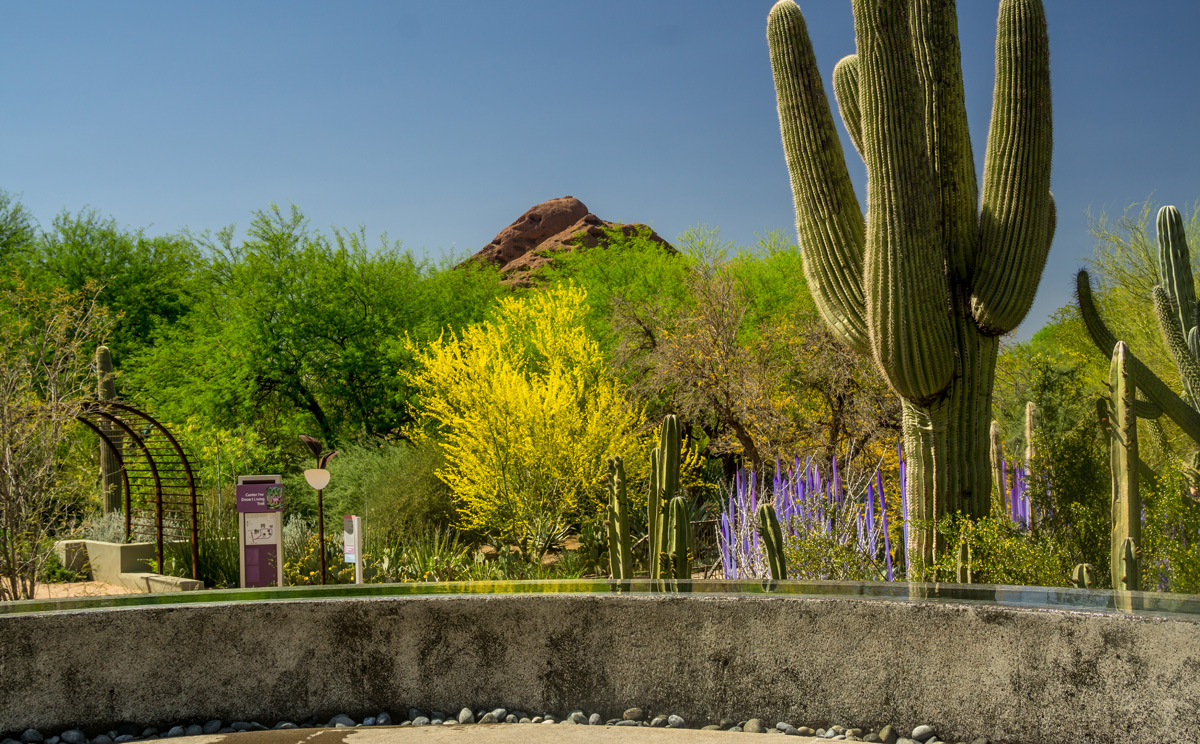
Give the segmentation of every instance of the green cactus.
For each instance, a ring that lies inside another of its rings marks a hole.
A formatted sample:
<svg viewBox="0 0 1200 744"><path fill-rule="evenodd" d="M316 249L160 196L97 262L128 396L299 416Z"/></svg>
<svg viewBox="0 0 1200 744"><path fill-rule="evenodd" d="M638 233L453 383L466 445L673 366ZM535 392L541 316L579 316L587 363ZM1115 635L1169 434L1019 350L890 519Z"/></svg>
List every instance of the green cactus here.
<svg viewBox="0 0 1200 744"><path fill-rule="evenodd" d="M911 531L910 566L929 565L941 549L932 521L956 510L977 517L991 512L989 429L998 337L1018 326L1032 303L1054 232L1056 214L1049 189L1052 141L1048 43L1042 0L1001 0L998 22L995 95L981 192L978 187L965 110L955 7L951 0L852 0L858 54L843 59L835 69L833 84L847 132L868 166L867 213L865 219L853 190L803 17L794 0L780 0L769 13L768 35L784 148L791 178L804 272L820 313L837 338L872 358L903 402L910 517L926 526Z"/></svg>
<svg viewBox="0 0 1200 744"><path fill-rule="evenodd" d="M1003 478L1004 471L1003 466L1004 458L1003 435L998 421L993 420L990 429L990 461L992 473L992 485L999 499L996 503L1004 504L1006 485Z"/></svg>
<svg viewBox="0 0 1200 744"><path fill-rule="evenodd" d="M123 498L119 464L116 456L102 439L100 443L100 468L102 501L105 514L123 511ZM97 373L97 400L102 401L114 401L116 397L115 380L110 349L106 346L99 346L96 351L95 358ZM119 428L106 420L101 420L101 429L113 442L115 446L121 448L123 441Z"/></svg>
<svg viewBox="0 0 1200 744"><path fill-rule="evenodd" d="M669 540L669 528L665 513L679 492L681 452L681 435L678 417L672 414L665 417L660 433L659 444L651 453L650 491L647 504L647 514L650 579L660 578L662 570L662 556Z"/></svg>
<svg viewBox="0 0 1200 744"><path fill-rule="evenodd" d="M607 523L608 531L609 565L612 578L624 581L633 577L632 544L629 525L629 509L622 457L608 459L609 478L608 483L609 502Z"/></svg>
<svg viewBox="0 0 1200 744"><path fill-rule="evenodd" d="M1076 588L1087 589L1093 586L1095 575L1095 567L1087 563L1082 563L1075 566L1072 573L1072 580L1073 584Z"/></svg>
<svg viewBox="0 0 1200 744"><path fill-rule="evenodd" d="M691 528L690 511L686 500L681 496L676 496L670 501L669 512L669 533L667 538L665 568L673 579L691 579L691 545L690 534Z"/></svg>
<svg viewBox="0 0 1200 744"><path fill-rule="evenodd" d="M959 543L956 565L956 582L960 584L969 584L973 583L971 563L971 553L970 548L965 540Z"/></svg>
<svg viewBox="0 0 1200 744"><path fill-rule="evenodd" d="M1119 557L1119 570L1114 572L1114 589L1126 591L1140 591L1140 568L1139 563L1140 551L1133 537L1126 537L1121 543L1116 552Z"/></svg>
<svg viewBox="0 0 1200 744"><path fill-rule="evenodd" d="M1131 374L1128 348L1124 342L1117 342L1110 365L1109 395L1102 409L1110 439L1110 467L1112 478L1111 528L1110 553L1112 584L1115 589L1137 589L1136 557L1126 560L1127 546L1131 546L1133 557L1141 543L1141 503L1139 489L1137 425L1134 406L1138 379Z"/></svg>
<svg viewBox="0 0 1200 744"><path fill-rule="evenodd" d="M783 549L784 543L781 529L776 511L773 505L765 501L758 506L758 515L760 523L763 546L768 559L768 565L772 580L782 580L787 578L786 558Z"/></svg>

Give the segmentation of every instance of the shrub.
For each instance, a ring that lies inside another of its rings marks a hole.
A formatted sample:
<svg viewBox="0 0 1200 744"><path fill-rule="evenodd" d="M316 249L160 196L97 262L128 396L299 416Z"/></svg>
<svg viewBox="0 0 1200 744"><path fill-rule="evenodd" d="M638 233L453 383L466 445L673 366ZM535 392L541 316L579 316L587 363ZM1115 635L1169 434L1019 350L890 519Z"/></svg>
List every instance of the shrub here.
<svg viewBox="0 0 1200 744"><path fill-rule="evenodd" d="M608 373L603 355L584 327L586 292L569 286L501 300L494 318L421 347L409 342L420 366L407 377L420 394L421 404L416 411L425 427L439 432L446 463L436 472L452 489L456 500L458 527L520 546L524 556L538 560L571 522L601 509L603 464L607 457L623 456L633 481L646 470L640 409L626 401L622 385Z"/></svg>

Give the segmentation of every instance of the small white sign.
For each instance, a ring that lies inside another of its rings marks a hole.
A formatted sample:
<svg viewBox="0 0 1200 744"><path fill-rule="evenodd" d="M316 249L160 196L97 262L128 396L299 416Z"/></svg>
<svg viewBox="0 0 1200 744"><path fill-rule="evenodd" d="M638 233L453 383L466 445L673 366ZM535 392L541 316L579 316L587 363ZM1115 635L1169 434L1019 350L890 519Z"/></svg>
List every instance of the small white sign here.
<svg viewBox="0 0 1200 744"><path fill-rule="evenodd" d="M345 515L343 519L343 532L344 554L345 562L352 563L357 563L357 543L355 526L356 518L351 515Z"/></svg>

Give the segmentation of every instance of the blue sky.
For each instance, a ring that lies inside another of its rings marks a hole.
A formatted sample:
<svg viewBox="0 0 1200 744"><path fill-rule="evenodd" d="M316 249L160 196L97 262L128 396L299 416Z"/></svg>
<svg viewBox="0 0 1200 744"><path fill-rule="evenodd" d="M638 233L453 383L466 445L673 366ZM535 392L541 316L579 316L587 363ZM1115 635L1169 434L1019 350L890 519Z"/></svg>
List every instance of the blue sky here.
<svg viewBox="0 0 1200 744"><path fill-rule="evenodd" d="M724 238L746 246L773 229L794 237L794 214L780 139L765 37L769 1L556 0L343 2L75 3L0 0L6 23L0 25L0 188L18 195L44 226L59 212L89 206L151 234L248 224L252 211L274 203L299 205L318 228L363 226L431 255L476 251L524 210L545 199L573 194L604 220L647 222L669 240L694 224L720 227ZM1200 196L1200 97L1197 93L1200 3L1178 0L1046 0L1052 55L1055 131L1053 179L1060 224L1036 303L1018 336L1029 337L1052 311L1068 301L1072 273L1091 250L1087 212L1118 214L1135 201L1190 204ZM990 112L994 64L995 1L965 0L959 8L966 92L976 157L981 164ZM834 63L854 48L849 1L811 0L802 3L827 85ZM865 169L846 142L860 201L865 197Z"/></svg>

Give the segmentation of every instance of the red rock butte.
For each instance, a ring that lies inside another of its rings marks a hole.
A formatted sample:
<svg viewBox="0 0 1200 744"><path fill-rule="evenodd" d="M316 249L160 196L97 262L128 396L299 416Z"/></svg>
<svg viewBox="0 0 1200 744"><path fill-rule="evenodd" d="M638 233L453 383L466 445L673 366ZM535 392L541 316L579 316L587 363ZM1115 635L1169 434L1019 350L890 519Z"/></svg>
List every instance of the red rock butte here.
<svg viewBox="0 0 1200 744"><path fill-rule="evenodd" d="M669 252L676 252L673 246L644 224L638 223L623 224L603 220L591 213L581 201L571 195L542 202L532 207L497 234L493 240L471 257L468 261L484 261L498 266L505 282L524 285L529 283L530 275L540 267L553 262L553 254L584 248L593 248L607 242L607 231L615 228L628 237L648 230L650 240L660 244Z"/></svg>

